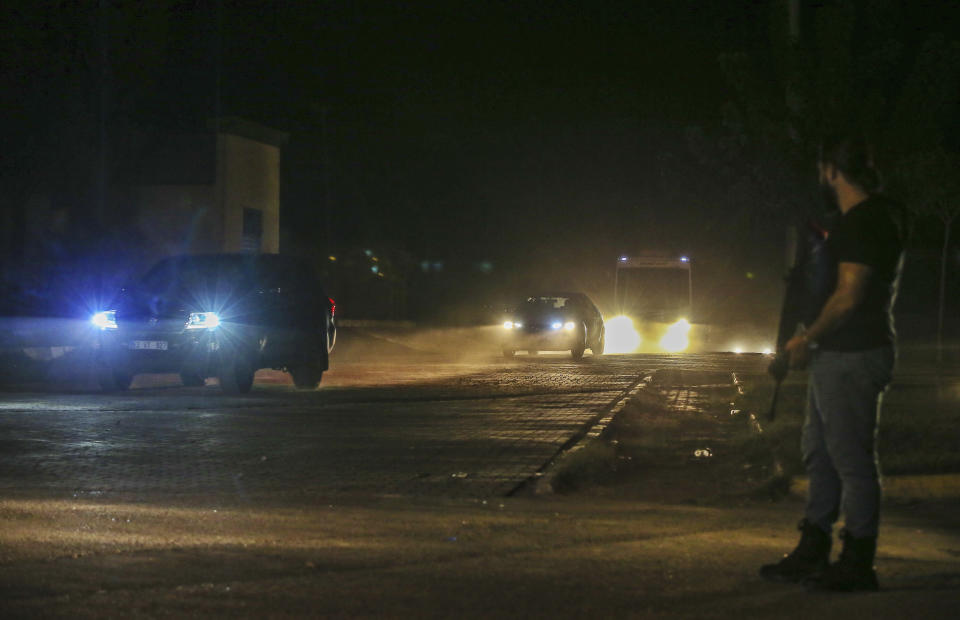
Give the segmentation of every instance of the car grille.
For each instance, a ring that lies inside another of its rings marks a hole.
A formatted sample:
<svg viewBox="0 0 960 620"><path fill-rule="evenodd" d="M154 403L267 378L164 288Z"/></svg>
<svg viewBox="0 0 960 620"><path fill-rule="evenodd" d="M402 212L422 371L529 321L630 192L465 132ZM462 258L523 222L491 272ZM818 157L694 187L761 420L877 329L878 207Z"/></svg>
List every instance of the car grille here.
<svg viewBox="0 0 960 620"><path fill-rule="evenodd" d="M550 332L557 331L552 329L551 322L529 322L524 325L524 331L531 333L537 333Z"/></svg>
<svg viewBox="0 0 960 620"><path fill-rule="evenodd" d="M123 321L119 326L119 331L122 338L127 339L147 340L169 338L179 335L183 332L185 323L184 319L158 319L155 323L150 320L145 320Z"/></svg>

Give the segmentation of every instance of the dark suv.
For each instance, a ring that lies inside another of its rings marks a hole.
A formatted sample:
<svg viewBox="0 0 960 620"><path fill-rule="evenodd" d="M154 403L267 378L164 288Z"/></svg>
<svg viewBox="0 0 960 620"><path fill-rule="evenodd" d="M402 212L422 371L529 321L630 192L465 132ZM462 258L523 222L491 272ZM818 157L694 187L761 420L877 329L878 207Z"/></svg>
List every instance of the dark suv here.
<svg viewBox="0 0 960 620"><path fill-rule="evenodd" d="M101 388L109 391L126 390L137 373L179 373L184 386L202 386L207 377L217 376L224 392L245 393L251 389L255 371L263 367L289 371L297 388L315 390L329 364L329 354L335 343L334 302L325 294L310 266L294 258L272 254L214 254L173 257L159 262L137 283L123 289L109 310L99 312L91 319L99 329L97 372Z"/></svg>

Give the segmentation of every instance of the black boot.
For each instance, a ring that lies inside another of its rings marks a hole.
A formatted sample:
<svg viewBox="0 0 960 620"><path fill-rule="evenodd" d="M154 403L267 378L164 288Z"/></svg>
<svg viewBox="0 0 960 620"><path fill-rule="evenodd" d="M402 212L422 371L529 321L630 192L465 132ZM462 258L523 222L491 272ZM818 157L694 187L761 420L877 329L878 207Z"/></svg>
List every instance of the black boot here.
<svg viewBox="0 0 960 620"><path fill-rule="evenodd" d="M764 565L760 570L761 576L766 580L781 582L798 583L825 570L828 566L832 541L829 534L806 519L802 519L798 524L798 528L801 532L801 538L796 548L777 563Z"/></svg>
<svg viewBox="0 0 960 620"><path fill-rule="evenodd" d="M873 565L876 548L876 537L855 538L845 530L841 530L840 537L843 541L843 548L838 561L832 564L820 575L805 582L812 589L838 591L875 591L879 589L876 573Z"/></svg>

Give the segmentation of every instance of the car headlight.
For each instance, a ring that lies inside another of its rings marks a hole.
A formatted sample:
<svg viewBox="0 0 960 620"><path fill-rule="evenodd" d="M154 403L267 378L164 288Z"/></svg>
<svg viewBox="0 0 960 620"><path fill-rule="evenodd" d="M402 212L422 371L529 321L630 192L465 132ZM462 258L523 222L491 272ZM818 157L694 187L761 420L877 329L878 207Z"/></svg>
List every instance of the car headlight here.
<svg viewBox="0 0 960 620"><path fill-rule="evenodd" d="M92 324L102 330L111 330L119 328L116 322L116 310L109 310L107 311L102 311L95 314L90 319Z"/></svg>
<svg viewBox="0 0 960 620"><path fill-rule="evenodd" d="M214 329L220 325L220 319L216 312L195 312L190 314L186 325L186 329Z"/></svg>
<svg viewBox="0 0 960 620"><path fill-rule="evenodd" d="M558 321L554 321L556 322L551 323L551 328L554 330L558 330L562 328L563 324Z"/></svg>
<svg viewBox="0 0 960 620"><path fill-rule="evenodd" d="M513 329L515 326L514 322L510 321L506 321L503 323L503 327L508 330Z"/></svg>
<svg viewBox="0 0 960 620"><path fill-rule="evenodd" d="M567 331L573 331L575 328L575 324L573 321L569 321L564 324L563 328Z"/></svg>

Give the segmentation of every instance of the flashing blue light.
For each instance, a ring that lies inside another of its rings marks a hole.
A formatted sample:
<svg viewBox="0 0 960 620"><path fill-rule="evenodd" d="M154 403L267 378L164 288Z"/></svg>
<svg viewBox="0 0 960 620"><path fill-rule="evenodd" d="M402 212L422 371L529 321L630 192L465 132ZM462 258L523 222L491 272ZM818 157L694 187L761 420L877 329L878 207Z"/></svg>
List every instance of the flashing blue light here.
<svg viewBox="0 0 960 620"><path fill-rule="evenodd" d="M680 259L680 261L685 263L689 262L689 257L685 256L681 256Z"/></svg>
<svg viewBox="0 0 960 620"><path fill-rule="evenodd" d="M221 322L217 313L211 312L194 312L189 315L186 327L188 329L214 329L219 326Z"/></svg>
<svg viewBox="0 0 960 620"><path fill-rule="evenodd" d="M116 311L112 310L107 311L102 311L95 314L91 317L91 323L95 326L102 330L118 329L116 321Z"/></svg>
<svg viewBox="0 0 960 620"><path fill-rule="evenodd" d="M626 262L628 259L628 257L626 256L622 256L619 258L620 262Z"/></svg>

